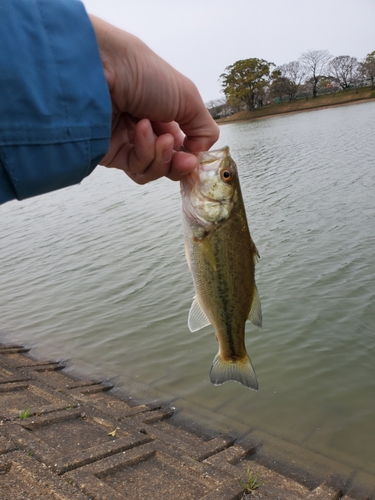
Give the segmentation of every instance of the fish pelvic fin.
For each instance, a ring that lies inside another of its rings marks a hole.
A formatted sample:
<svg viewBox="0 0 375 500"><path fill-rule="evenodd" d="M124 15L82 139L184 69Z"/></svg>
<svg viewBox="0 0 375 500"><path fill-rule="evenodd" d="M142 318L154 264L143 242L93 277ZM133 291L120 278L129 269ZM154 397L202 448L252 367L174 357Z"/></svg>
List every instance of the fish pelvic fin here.
<svg viewBox="0 0 375 500"><path fill-rule="evenodd" d="M192 305L189 312L188 321L188 327L191 332L197 331L211 324L206 314L200 305L196 297L195 296Z"/></svg>
<svg viewBox="0 0 375 500"><path fill-rule="evenodd" d="M215 385L220 385L230 380L238 382L250 389L258 390L258 383L256 375L249 356L246 354L244 358L236 361L232 360L224 360L219 353L215 357L210 372L210 382Z"/></svg>

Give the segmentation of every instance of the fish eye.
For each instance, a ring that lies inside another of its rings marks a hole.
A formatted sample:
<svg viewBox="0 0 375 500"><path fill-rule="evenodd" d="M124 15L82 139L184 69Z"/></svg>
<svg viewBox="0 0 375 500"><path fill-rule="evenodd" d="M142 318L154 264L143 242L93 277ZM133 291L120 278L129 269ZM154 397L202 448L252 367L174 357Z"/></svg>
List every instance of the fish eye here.
<svg viewBox="0 0 375 500"><path fill-rule="evenodd" d="M225 182L230 182L232 180L233 176L232 172L230 170L226 169L221 172L221 179Z"/></svg>

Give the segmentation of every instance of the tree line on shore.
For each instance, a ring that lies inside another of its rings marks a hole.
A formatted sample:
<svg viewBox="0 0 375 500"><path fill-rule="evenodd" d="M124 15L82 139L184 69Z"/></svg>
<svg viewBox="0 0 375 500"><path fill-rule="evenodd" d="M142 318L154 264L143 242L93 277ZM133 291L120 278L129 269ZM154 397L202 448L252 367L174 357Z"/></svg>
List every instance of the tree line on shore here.
<svg viewBox="0 0 375 500"><path fill-rule="evenodd" d="M251 111L271 102L293 101L303 96L307 101L310 97L314 99L321 93L333 92L355 88L358 93L359 86L370 85L374 89L375 71L375 51L371 52L361 61L354 57L346 55L334 57L326 50L310 50L301 54L300 59L276 67L274 63L262 59L252 58L237 61L233 64L226 67L224 72L220 76L224 98L210 101L206 105L212 115L229 115L244 109Z"/></svg>

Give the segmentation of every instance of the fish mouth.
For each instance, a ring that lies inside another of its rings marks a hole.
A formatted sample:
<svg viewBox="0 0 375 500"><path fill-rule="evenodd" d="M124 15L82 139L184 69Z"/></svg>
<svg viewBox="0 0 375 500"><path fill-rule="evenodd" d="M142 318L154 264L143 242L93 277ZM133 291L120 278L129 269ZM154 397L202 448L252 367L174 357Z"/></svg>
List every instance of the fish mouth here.
<svg viewBox="0 0 375 500"><path fill-rule="evenodd" d="M221 161L230 155L229 148L230 147L226 146L220 149L204 152L200 152L198 155L198 161L205 170L208 166L208 169L214 168L209 166L211 164L216 162L217 161Z"/></svg>

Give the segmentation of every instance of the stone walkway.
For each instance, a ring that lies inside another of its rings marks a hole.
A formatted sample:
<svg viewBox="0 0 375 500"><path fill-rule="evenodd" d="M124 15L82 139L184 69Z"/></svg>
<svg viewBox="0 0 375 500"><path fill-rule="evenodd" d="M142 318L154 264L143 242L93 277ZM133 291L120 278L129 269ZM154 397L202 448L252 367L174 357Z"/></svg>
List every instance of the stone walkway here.
<svg viewBox="0 0 375 500"><path fill-rule="evenodd" d="M296 446L281 442L269 444L265 435L255 431L239 441L233 436L193 430L172 408L134 403L135 397L120 396L117 389L96 380L76 380L66 373L64 363L32 359L25 347L0 344L0 500L176 500L211 500L260 499L289 500L299 499L320 500L364 500L375 499L375 477L340 466L325 458L310 454L308 458L314 466L309 470L304 453L302 462L298 463L299 451ZM243 484L256 478L260 486L251 492ZM290 453L291 446L296 459L288 462L283 455L286 447Z"/></svg>

